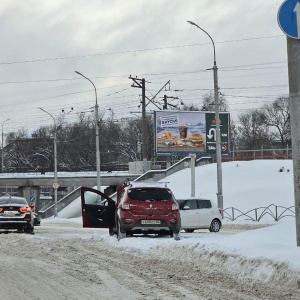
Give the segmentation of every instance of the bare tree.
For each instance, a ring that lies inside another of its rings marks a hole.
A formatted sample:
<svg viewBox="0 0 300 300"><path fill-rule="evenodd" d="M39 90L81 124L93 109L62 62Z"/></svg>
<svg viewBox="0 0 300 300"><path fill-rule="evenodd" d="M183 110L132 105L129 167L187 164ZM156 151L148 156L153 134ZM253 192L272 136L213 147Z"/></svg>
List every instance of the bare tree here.
<svg viewBox="0 0 300 300"><path fill-rule="evenodd" d="M238 121L239 125L237 129L237 135L236 140L240 148L245 149L257 149L262 146L269 147L273 138L269 131L267 126L263 122L262 116L259 110L253 110L246 113L241 114Z"/></svg>
<svg viewBox="0 0 300 300"><path fill-rule="evenodd" d="M142 158L138 156L138 142L142 142L142 118L140 117L136 119L131 119L126 122L124 122L121 128L121 133L118 140L115 141L115 146L123 155L128 157L132 161L140 160ZM147 151L148 157L153 157L153 143L154 145L153 136L153 121L151 117L147 117L146 122L147 123L146 130L146 136L148 147Z"/></svg>
<svg viewBox="0 0 300 300"><path fill-rule="evenodd" d="M289 103L289 99L286 97L281 97L276 99L273 103L264 105L262 111L260 112L261 120L264 124L270 128L270 130L273 134L274 139L281 141L281 146L283 149L286 145L291 143L291 127L290 120Z"/></svg>
<svg viewBox="0 0 300 300"><path fill-rule="evenodd" d="M194 104L190 104L188 105L184 104L181 110L186 111L199 111L203 110L202 107L203 106L199 106Z"/></svg>
<svg viewBox="0 0 300 300"><path fill-rule="evenodd" d="M214 102L215 102L214 96L211 92L203 96L201 100L199 100L200 104L201 102L203 103L198 105L196 104L187 104L189 105L184 104L182 109L180 110L189 111L215 111L215 106ZM226 98L222 95L219 96L220 107L220 111L228 111L228 106Z"/></svg>
<svg viewBox="0 0 300 300"><path fill-rule="evenodd" d="M214 96L210 91L210 93L203 96L202 103L202 109L200 110L215 111L215 101ZM228 111L228 104L226 99L223 95L219 95L219 111Z"/></svg>
<svg viewBox="0 0 300 300"><path fill-rule="evenodd" d="M23 128L15 132L11 132L7 134L6 141L7 145L5 150L6 156L6 170L10 172L14 171L19 172L25 172L33 166L32 162L30 159L29 154L31 147L26 141L28 136L27 131Z"/></svg>

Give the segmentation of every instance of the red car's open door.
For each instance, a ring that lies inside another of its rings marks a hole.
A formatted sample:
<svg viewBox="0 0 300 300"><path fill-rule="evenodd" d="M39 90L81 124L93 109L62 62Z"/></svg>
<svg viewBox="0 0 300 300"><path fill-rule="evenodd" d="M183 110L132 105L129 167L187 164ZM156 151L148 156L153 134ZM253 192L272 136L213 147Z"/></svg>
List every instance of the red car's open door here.
<svg viewBox="0 0 300 300"><path fill-rule="evenodd" d="M88 227L109 228L113 228L115 224L115 217L116 205L115 201L106 195L99 191L91 188L83 187L81 189L82 219L83 217L83 227Z"/></svg>

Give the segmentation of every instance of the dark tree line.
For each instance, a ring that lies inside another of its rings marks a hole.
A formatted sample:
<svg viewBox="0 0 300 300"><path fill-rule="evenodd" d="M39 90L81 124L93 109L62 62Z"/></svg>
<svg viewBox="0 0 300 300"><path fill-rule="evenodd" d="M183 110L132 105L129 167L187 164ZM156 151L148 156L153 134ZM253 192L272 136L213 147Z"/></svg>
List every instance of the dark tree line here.
<svg viewBox="0 0 300 300"><path fill-rule="evenodd" d="M231 121L231 143L234 143L236 149L255 150L261 147L272 148L276 145L283 148L291 144L290 117L289 111L288 98L280 97L270 104L266 104L259 109L255 109L240 114L235 122ZM55 126L42 126L34 131L29 138L27 130L21 129L16 132L10 132L6 137L6 145L4 149L4 167L5 172L46 172L53 171L54 159L53 148ZM96 153L95 136L95 126L94 117L82 115L79 116L77 121L71 124L67 123L63 118L57 121L56 127L57 143L57 158L59 171L90 171L95 170ZM131 161L141 160L141 149L137 146L142 140L142 118L114 120L113 112L110 118L104 120L101 116L99 120L100 136L101 171L109 171L126 165ZM147 116L147 155L150 160L154 158L153 116ZM190 105L182 108L184 110L214 111L214 101L212 93L203 97L201 106ZM228 111L228 105L226 99L221 95L220 100L220 111Z"/></svg>
<svg viewBox="0 0 300 300"><path fill-rule="evenodd" d="M6 136L5 158L5 172L42 172L53 171L54 159L54 126L44 126L39 128L28 137L28 133L23 129L16 132L11 132ZM95 123L93 118L82 115L75 123L69 124L64 122L64 120L59 120L56 127L57 145L57 162L59 171L90 171L95 170L96 153L95 134ZM112 118L104 120L100 118L99 123L100 151L101 170L113 170L116 165L128 164L129 161L134 161L139 159L138 148L138 143L141 139L142 134L141 129L141 119L120 120L117 122ZM151 118L147 118L148 154L150 158L153 157L153 122Z"/></svg>
<svg viewBox="0 0 300 300"><path fill-rule="evenodd" d="M238 124L232 125L232 130L235 134L235 144L241 149L249 150L250 149L259 149L260 147L269 148L280 148L284 149L287 145L291 146L291 130L289 106L289 102L287 97L280 97L271 103L263 105L260 109L254 109L239 115Z"/></svg>

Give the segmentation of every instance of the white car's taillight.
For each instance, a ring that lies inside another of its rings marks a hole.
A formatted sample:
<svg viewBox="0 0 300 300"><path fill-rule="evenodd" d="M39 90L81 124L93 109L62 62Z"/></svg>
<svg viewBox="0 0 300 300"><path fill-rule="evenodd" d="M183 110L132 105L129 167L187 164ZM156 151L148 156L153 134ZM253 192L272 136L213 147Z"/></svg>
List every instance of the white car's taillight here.
<svg viewBox="0 0 300 300"><path fill-rule="evenodd" d="M176 211L180 208L179 207L177 203L176 204L172 204L172 211Z"/></svg>
<svg viewBox="0 0 300 300"><path fill-rule="evenodd" d="M122 207L122 210L129 210L130 209L130 205L127 203L123 203L121 207Z"/></svg>

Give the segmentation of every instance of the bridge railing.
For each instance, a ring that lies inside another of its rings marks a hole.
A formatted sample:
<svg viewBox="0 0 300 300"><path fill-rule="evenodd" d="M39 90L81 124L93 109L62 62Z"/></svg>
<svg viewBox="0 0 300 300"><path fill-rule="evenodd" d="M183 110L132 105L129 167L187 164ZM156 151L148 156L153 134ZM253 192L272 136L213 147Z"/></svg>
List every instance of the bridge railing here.
<svg viewBox="0 0 300 300"><path fill-rule="evenodd" d="M156 181L160 180L177 172L183 169L188 168L190 167L191 157L186 157L164 170L152 170L148 171L137 178L133 181L145 181L149 180ZM201 164L201 162L205 162L209 163L213 162L211 157L201 157L196 160L196 165Z"/></svg>
<svg viewBox="0 0 300 300"><path fill-rule="evenodd" d="M81 192L81 187L79 187L61 199L57 202L57 209L58 213L60 211L80 196ZM42 218L46 218L50 217L54 215L54 204L52 203L42 208L42 210L39 210L38 213Z"/></svg>

